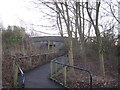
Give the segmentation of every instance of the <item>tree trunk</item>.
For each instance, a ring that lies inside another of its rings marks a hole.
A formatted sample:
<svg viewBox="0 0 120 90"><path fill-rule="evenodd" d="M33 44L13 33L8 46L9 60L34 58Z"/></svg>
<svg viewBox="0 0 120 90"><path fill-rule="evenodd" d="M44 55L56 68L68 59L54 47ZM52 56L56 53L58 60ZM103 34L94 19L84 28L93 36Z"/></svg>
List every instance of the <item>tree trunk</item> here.
<svg viewBox="0 0 120 90"><path fill-rule="evenodd" d="M69 54L68 52L69 63L70 65L74 65L73 62L73 56L72 43L72 31L70 31L70 20L68 10L68 6L66 1L65 4L67 16L67 28L68 34L68 38L69 42L68 40L69 46Z"/></svg>
<svg viewBox="0 0 120 90"><path fill-rule="evenodd" d="M2 89L2 28L0 28L0 72L1 70L0 75L0 89Z"/></svg>
<svg viewBox="0 0 120 90"><path fill-rule="evenodd" d="M104 59L103 55L104 57L103 52L103 48L102 50L103 45L101 37L99 35L98 39L99 37L98 42L98 50L99 54L98 52L99 56L100 66L100 71L102 76L105 77L105 72L104 63Z"/></svg>
<svg viewBox="0 0 120 90"><path fill-rule="evenodd" d="M102 46L103 48L102 39L101 38L99 29L98 24L98 20L99 12L100 2L96 2L96 23L94 23L94 22L91 15L90 14L89 10L88 9L88 2L86 2L86 7L88 15L90 19L95 30L95 33L97 38L98 50L99 57L100 65L100 71L102 76L104 77L105 75L104 60L103 53Z"/></svg>
<svg viewBox="0 0 120 90"><path fill-rule="evenodd" d="M84 47L84 25L83 25L83 30L82 30L82 21L81 21L81 9L80 9L80 3L77 2L75 2L79 4L76 4L77 6L76 7L78 7L78 15L80 16L78 18L79 18L79 22L77 26L78 26L79 39L80 38L81 46L80 47L81 50L80 51L81 51L81 58L84 63L84 66L86 66L86 55L85 55L85 47ZM84 17L83 17L83 24L84 24ZM84 13L83 13L83 16L84 16ZM77 8L76 8L77 9ZM83 9L82 10L83 10ZM83 11L84 12L84 11Z"/></svg>
<svg viewBox="0 0 120 90"><path fill-rule="evenodd" d="M82 38L82 46L83 50L82 48L83 55L84 65L86 68L86 54L85 50L86 52L85 47L85 43L84 32L85 28L84 27L85 23L84 16L84 4L83 6L84 3L82 1L82 8L83 20L83 30L81 31L83 31L82 35L83 33Z"/></svg>

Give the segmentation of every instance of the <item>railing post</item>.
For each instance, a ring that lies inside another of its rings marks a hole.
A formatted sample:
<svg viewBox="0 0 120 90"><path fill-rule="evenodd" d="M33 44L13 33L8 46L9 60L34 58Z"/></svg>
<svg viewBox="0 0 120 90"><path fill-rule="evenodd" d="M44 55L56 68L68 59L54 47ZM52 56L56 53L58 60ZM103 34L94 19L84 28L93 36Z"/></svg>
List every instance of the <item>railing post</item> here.
<svg viewBox="0 0 120 90"><path fill-rule="evenodd" d="M92 90L92 76L90 72L90 90Z"/></svg>
<svg viewBox="0 0 120 90"><path fill-rule="evenodd" d="M48 54L45 55L46 62L48 62Z"/></svg>
<svg viewBox="0 0 120 90"><path fill-rule="evenodd" d="M67 76L67 69L66 71L67 66L64 66L64 86L66 86L66 82Z"/></svg>
<svg viewBox="0 0 120 90"><path fill-rule="evenodd" d="M64 58L62 58L62 62L64 63Z"/></svg>
<svg viewBox="0 0 120 90"><path fill-rule="evenodd" d="M18 68L15 62L15 60L13 60L13 72L14 70L13 75L13 80L14 88L16 88L18 84Z"/></svg>
<svg viewBox="0 0 120 90"><path fill-rule="evenodd" d="M38 63L41 64L40 61L40 56L36 56L38 57Z"/></svg>
<svg viewBox="0 0 120 90"><path fill-rule="evenodd" d="M25 86L24 81L22 81L22 88L26 87ZM23 73L22 78L22 80L25 80L25 77Z"/></svg>
<svg viewBox="0 0 120 90"><path fill-rule="evenodd" d="M62 63L64 63L64 58L62 58ZM62 67L64 66L63 64Z"/></svg>
<svg viewBox="0 0 120 90"><path fill-rule="evenodd" d="M30 57L30 62L29 60L30 64L30 68L32 68L32 57Z"/></svg>
<svg viewBox="0 0 120 90"><path fill-rule="evenodd" d="M55 72L57 76L57 70L58 66L56 62L55 65Z"/></svg>
<svg viewBox="0 0 120 90"><path fill-rule="evenodd" d="M50 65L50 78L52 78L52 68L53 62L51 60Z"/></svg>

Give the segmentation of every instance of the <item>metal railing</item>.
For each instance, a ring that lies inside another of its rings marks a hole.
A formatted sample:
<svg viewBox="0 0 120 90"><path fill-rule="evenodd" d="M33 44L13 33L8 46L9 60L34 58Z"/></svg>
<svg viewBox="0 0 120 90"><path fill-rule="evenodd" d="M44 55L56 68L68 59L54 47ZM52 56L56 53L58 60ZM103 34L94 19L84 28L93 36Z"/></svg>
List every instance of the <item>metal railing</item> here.
<svg viewBox="0 0 120 90"><path fill-rule="evenodd" d="M15 62L15 63L17 66L21 74L22 80L22 88L24 88L25 82L25 76L23 71L18 63L19 62Z"/></svg>
<svg viewBox="0 0 120 90"><path fill-rule="evenodd" d="M83 68L71 65L67 64L66 64L62 62L57 61L57 58L56 58L52 60L51 59L50 66L50 79L53 79L54 81L53 76L53 70L52 72L53 66L52 67L53 63L59 64L63 66L61 67L65 68L63 69L64 71L64 84L61 85L64 85L66 88L66 81L67 73L66 75L67 71L67 67L75 68L76 69L87 72L88 73L90 78L89 77L89 81L90 89L92 89L92 75L91 71L88 70ZM57 69L56 71L58 71ZM56 68L57 68L57 67L56 66Z"/></svg>
<svg viewBox="0 0 120 90"><path fill-rule="evenodd" d="M18 60L22 59L27 58L38 56L47 55L55 53L56 52L52 52L50 53L38 54L28 56L24 56L16 58L16 60Z"/></svg>
<svg viewBox="0 0 120 90"><path fill-rule="evenodd" d="M24 88L25 84L25 75L19 63L17 62L23 59L34 57L46 55L47 58L47 55L54 54L56 52L52 52L50 53L39 54L27 56L23 56L16 58L14 58L13 66L14 65L15 65L14 68L15 72L14 70L14 87L17 87L18 75L18 69L20 71L22 79L22 88ZM31 58L30 61L31 63Z"/></svg>

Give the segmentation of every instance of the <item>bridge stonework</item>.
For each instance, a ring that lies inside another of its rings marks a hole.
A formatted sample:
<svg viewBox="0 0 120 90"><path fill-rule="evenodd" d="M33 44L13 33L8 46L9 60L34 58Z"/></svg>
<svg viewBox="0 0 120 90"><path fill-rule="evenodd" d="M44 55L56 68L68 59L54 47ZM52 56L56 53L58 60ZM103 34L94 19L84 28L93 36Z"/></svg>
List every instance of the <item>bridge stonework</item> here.
<svg viewBox="0 0 120 90"><path fill-rule="evenodd" d="M47 52L56 51L64 45L64 44L63 40L64 42L63 38L62 38L59 36L46 36L42 37L30 37L29 40L34 48L34 50L35 50L39 53L40 50L46 51Z"/></svg>

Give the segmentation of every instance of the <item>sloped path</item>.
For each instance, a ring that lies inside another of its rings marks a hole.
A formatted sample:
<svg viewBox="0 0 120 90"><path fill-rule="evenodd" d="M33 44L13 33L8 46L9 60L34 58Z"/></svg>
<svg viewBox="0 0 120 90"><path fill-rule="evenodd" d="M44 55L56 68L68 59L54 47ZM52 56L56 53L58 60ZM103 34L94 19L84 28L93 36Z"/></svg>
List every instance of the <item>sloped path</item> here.
<svg viewBox="0 0 120 90"><path fill-rule="evenodd" d="M49 69L50 65L49 67L50 63L48 63L46 64L41 66L37 68L36 68L33 70L29 72L25 73L25 88L61 88L61 90L65 90L65 88L53 81L49 79Z"/></svg>

